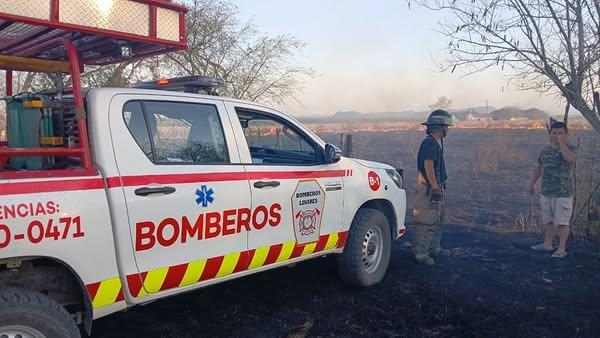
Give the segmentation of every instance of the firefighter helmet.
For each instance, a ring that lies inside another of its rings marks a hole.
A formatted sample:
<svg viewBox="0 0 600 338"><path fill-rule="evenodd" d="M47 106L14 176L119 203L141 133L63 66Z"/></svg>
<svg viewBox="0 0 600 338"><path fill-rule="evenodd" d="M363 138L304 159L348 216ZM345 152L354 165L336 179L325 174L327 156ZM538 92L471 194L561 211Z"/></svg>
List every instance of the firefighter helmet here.
<svg viewBox="0 0 600 338"><path fill-rule="evenodd" d="M436 110L430 113L426 122L422 123L422 125L430 126L434 125L445 126L452 126L454 123L455 117L451 114L445 110L439 109Z"/></svg>

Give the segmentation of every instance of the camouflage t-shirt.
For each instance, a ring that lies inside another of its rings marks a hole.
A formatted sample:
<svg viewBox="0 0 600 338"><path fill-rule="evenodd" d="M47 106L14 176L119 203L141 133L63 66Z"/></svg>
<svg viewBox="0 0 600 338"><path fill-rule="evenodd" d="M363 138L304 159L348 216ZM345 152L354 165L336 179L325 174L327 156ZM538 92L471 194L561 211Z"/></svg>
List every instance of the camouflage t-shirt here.
<svg viewBox="0 0 600 338"><path fill-rule="evenodd" d="M572 177L571 172L572 164L566 161L563 157L561 151L548 145L542 151L538 158L538 162L542 167L543 171L542 172L541 191L542 195L549 197L571 197L573 194ZM569 145L569 149L575 153L575 146Z"/></svg>

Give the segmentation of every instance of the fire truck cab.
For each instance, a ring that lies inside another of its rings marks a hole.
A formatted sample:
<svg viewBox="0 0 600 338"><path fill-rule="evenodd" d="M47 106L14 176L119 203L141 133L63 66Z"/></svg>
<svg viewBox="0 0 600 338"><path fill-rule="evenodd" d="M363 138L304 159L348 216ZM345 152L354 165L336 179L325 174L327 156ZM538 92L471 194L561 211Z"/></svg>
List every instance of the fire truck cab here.
<svg viewBox="0 0 600 338"><path fill-rule="evenodd" d="M61 71L71 73L73 88L40 93L7 94L7 142L0 145L0 336L79 337L81 331L90 333L92 320L140 304L274 268L337 253L340 277L352 285L369 286L382 280L390 259L392 241L405 233L406 198L400 173L389 165L343 157L339 149L323 140L290 116L260 104L211 95L159 89L193 88L198 79L168 80L126 88L95 88L83 95L78 76L84 64L112 63L124 54L133 57L183 48L178 34L171 44L160 38L161 18L179 20L186 10L167 1L113 1L117 6L144 5L150 20L149 37L121 36L134 41L130 52L116 55L108 37L115 32L94 31L83 23L62 23L61 8L50 7L57 18L31 18L27 12L7 13L8 8L0 8L0 30L44 27L28 39L47 44L37 49L19 48L9 58L2 55L16 46L0 39L0 63L6 70L9 87L12 70ZM45 1L60 7L69 0ZM110 45L106 50L88 47Z"/></svg>

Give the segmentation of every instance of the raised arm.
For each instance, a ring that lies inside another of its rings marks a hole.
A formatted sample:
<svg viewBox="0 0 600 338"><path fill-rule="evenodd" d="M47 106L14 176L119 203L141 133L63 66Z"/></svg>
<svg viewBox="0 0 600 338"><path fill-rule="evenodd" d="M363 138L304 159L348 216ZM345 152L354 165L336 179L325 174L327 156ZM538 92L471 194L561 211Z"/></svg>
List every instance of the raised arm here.
<svg viewBox="0 0 600 338"><path fill-rule="evenodd" d="M566 136L560 136L559 139L560 150L565 161L572 163L576 161L576 155L569 147L566 141Z"/></svg>

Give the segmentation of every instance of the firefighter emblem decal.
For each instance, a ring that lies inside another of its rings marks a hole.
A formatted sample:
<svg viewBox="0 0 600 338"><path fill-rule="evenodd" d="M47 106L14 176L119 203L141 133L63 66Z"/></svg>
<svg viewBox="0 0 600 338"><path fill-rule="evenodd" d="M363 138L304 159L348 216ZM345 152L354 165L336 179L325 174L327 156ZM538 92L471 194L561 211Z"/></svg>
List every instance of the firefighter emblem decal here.
<svg viewBox="0 0 600 338"><path fill-rule="evenodd" d="M316 180L307 180L299 182L292 198L292 202L294 222L294 230L297 243L302 244L314 242L318 240L320 233L322 215L325 202L325 193Z"/></svg>
<svg viewBox="0 0 600 338"><path fill-rule="evenodd" d="M317 218L320 214L320 210L316 208L315 209L302 211L298 211L295 216L296 220L298 223L298 227L300 235L305 236L312 235L316 230Z"/></svg>

